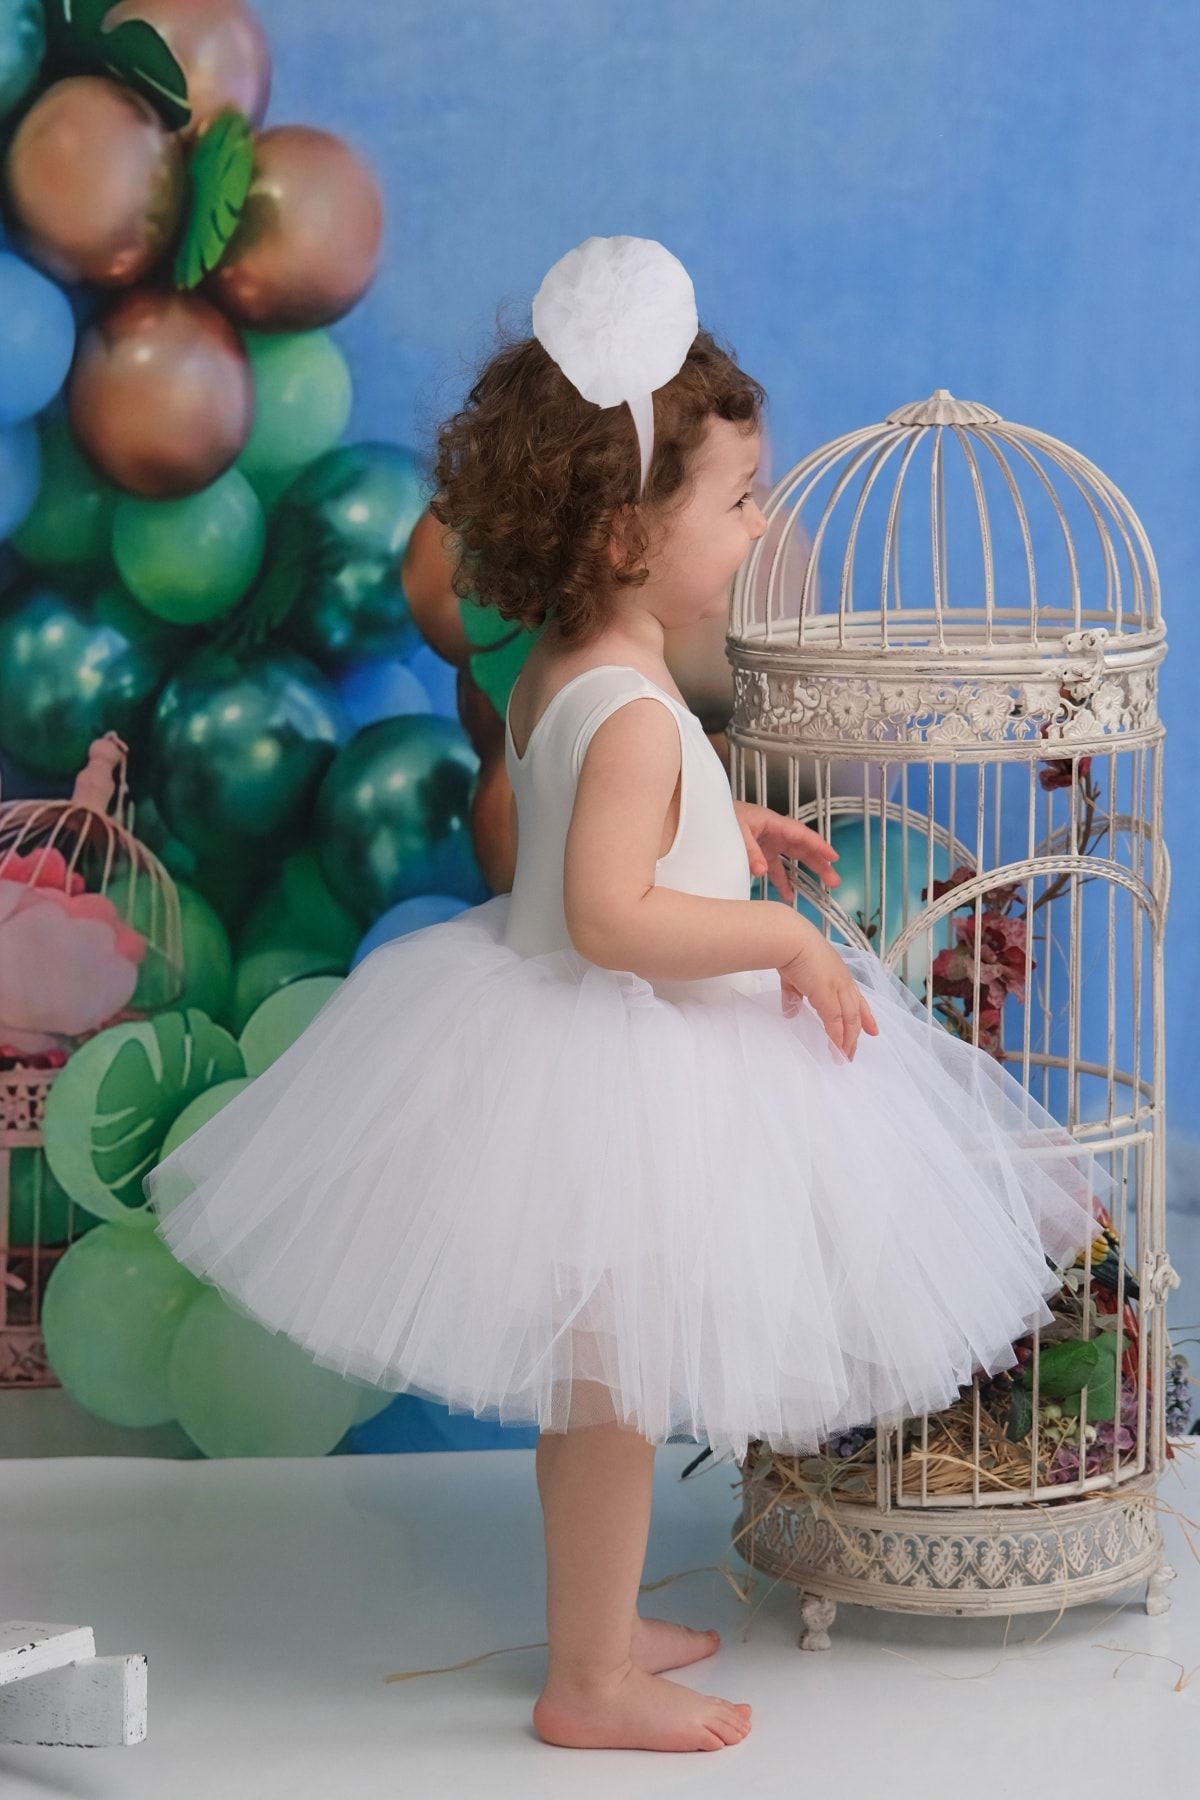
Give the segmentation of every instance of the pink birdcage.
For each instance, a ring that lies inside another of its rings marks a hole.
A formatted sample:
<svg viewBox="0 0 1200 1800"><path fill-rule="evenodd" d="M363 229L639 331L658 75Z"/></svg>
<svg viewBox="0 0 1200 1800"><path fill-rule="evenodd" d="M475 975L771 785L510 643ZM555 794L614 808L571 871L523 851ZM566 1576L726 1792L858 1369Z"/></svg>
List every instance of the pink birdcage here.
<svg viewBox="0 0 1200 1800"><path fill-rule="evenodd" d="M41 1127L49 1089L77 1045L106 1027L172 1004L183 987L182 937L178 894L167 870L133 833L133 809L126 782L127 745L112 731L93 741L69 799L25 799L0 804L0 1388L57 1386L40 1332L41 1301L51 1272L76 1235L76 1206L57 1189L45 1160ZM67 1202L50 1220L51 1197Z"/></svg>

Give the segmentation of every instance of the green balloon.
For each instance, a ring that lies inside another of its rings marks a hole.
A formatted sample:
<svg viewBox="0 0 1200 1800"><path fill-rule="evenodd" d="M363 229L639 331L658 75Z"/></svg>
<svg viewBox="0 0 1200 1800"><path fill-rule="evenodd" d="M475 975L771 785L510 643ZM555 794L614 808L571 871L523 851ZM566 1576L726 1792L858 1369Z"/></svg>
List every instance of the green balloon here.
<svg viewBox="0 0 1200 1800"><path fill-rule="evenodd" d="M175 624L201 624L222 615L243 596L259 570L264 550L265 524L262 507L251 485L236 467L231 467L206 488L178 499L150 500L122 493L113 511L112 550L116 564L134 597L150 611Z"/></svg>
<svg viewBox="0 0 1200 1800"><path fill-rule="evenodd" d="M116 586L104 589L91 606L54 588L38 584L10 604L0 622L0 747L24 767L39 773L69 774L83 767L91 741L112 728L133 748L139 745L151 714L154 697L176 653L159 626L142 629L143 614Z"/></svg>
<svg viewBox="0 0 1200 1800"><path fill-rule="evenodd" d="M183 960L183 990L177 992L165 961L148 953L141 964L130 1006L147 1011L168 1005L191 1006L215 1018L220 1016L228 995L233 961L229 935L216 912L204 897L186 884L175 882L180 918ZM130 875L123 875L109 886L108 895L120 913L135 929L148 936L152 920L152 890L144 874L138 877L133 904L129 906ZM157 925L161 942L164 900L160 893L155 900Z"/></svg>
<svg viewBox="0 0 1200 1800"><path fill-rule="evenodd" d="M365 443L333 448L304 468L274 506L266 564L255 598L272 619L282 619L282 636L324 667L368 660L382 654L404 657L419 648L422 641L400 579L400 566L413 529L425 508L428 496L412 451L391 443Z"/></svg>
<svg viewBox="0 0 1200 1800"><path fill-rule="evenodd" d="M163 1243L150 1233L111 1223L96 1227L68 1248L50 1276L43 1299L40 1320L49 1362L66 1392L87 1411L114 1424L144 1427L166 1423L176 1416L169 1380L170 1359L176 1335L190 1308L203 1297L202 1283L181 1266Z"/></svg>
<svg viewBox="0 0 1200 1800"><path fill-rule="evenodd" d="M333 688L320 671L291 650L267 647L240 659L208 647L172 676L159 698L150 738L149 783L160 813L172 832L204 858L235 860L247 847L263 856L306 822L313 795L351 724Z"/></svg>
<svg viewBox="0 0 1200 1800"><path fill-rule="evenodd" d="M197 1297L175 1335L170 1353L169 1376L175 1418L208 1457L279 1456L321 1456L332 1451L355 1421L360 1391L338 1372L317 1364L299 1344L255 1320L241 1305L211 1285Z"/></svg>
<svg viewBox="0 0 1200 1800"><path fill-rule="evenodd" d="M246 329L242 334L254 378L254 418L251 433L235 464L257 488L260 477L282 478L280 490L298 471L337 442L349 419L353 395L349 367L338 345L325 329L291 333L260 333Z"/></svg>
<svg viewBox="0 0 1200 1800"><path fill-rule="evenodd" d="M96 574L111 567L111 540L113 511L118 494L116 488L104 481L78 449L65 412L44 413L36 419L41 451L41 480L34 506L10 540L27 562L39 567L59 568L66 566Z"/></svg>
<svg viewBox="0 0 1200 1800"><path fill-rule="evenodd" d="M263 1002L288 984L316 976L345 976L347 964L326 950L303 946L290 946L253 952L235 964L232 989L223 1018L234 1034L242 1034Z"/></svg>
<svg viewBox="0 0 1200 1800"><path fill-rule="evenodd" d="M248 1075L220 1082L199 1095L179 1114L166 1135L159 1153L159 1160L164 1161L177 1147L214 1116L251 1082L254 1076ZM155 1210L160 1216L173 1209L172 1205L163 1204L156 1201Z"/></svg>
<svg viewBox="0 0 1200 1800"><path fill-rule="evenodd" d="M159 1145L176 1117L194 1098L219 1082L245 1075L245 1067L236 1041L204 1014L191 1009L162 1012L147 1020L122 1023L103 1030L79 1046L51 1084L44 1107L43 1138L50 1169L74 1201L96 1216L151 1232L156 1220L142 1189L142 1178L154 1165Z"/></svg>
<svg viewBox="0 0 1200 1800"><path fill-rule="evenodd" d="M94 1216L72 1207L70 1197L51 1171L43 1149L39 1147L17 1147L12 1150L10 1166L9 1245L15 1249L63 1244L95 1226L97 1222Z"/></svg>
<svg viewBox="0 0 1200 1800"><path fill-rule="evenodd" d="M137 836L155 854L178 883L182 881L207 900L230 933L240 929L248 912L257 903L270 877L265 868L274 869L275 858L269 852L267 862L243 852L236 858L221 856L202 858L167 829L152 794L143 792L136 797L134 827Z"/></svg>
<svg viewBox="0 0 1200 1800"><path fill-rule="evenodd" d="M348 968L363 934L361 922L333 895L323 877L316 854L310 850L300 851L287 859L277 877L250 916L238 939L239 954L245 956L255 951L301 945L327 950Z"/></svg>
<svg viewBox="0 0 1200 1800"><path fill-rule="evenodd" d="M239 1043L248 1073L257 1076L272 1064L303 1032L343 983L342 976L316 976L291 981L264 1000L252 1014L240 1036Z"/></svg>
<svg viewBox="0 0 1200 1800"><path fill-rule="evenodd" d="M369 924L402 899L425 893L447 894L478 902L490 894L475 857L471 833L471 805L480 762L458 722L434 715L402 715L366 726L339 752L318 791L315 808L317 855L332 892Z"/></svg>

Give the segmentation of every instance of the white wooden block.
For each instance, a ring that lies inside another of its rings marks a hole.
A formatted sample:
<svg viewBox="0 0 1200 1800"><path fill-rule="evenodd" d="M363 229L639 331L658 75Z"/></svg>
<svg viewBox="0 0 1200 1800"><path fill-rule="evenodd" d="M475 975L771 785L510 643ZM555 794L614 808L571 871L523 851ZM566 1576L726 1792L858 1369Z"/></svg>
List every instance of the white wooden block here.
<svg viewBox="0 0 1200 1800"><path fill-rule="evenodd" d="M79 1625L21 1621L0 1621L0 1686L54 1669L96 1654L93 1628Z"/></svg>
<svg viewBox="0 0 1200 1800"><path fill-rule="evenodd" d="M17 1681L0 1691L0 1744L118 1747L140 1743L147 1735L147 1657L143 1652L91 1657Z"/></svg>

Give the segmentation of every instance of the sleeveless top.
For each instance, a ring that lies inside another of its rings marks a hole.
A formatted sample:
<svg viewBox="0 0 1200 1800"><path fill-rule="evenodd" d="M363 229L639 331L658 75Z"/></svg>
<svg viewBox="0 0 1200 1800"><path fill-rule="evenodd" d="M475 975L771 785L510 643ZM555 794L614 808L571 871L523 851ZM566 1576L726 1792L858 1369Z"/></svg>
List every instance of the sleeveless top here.
<svg viewBox="0 0 1200 1800"><path fill-rule="evenodd" d="M588 743L603 721L629 700L646 696L660 700L676 718L681 744L680 816L671 848L657 859L655 884L706 897L750 900L751 879L746 845L735 813L727 773L696 715L681 701L637 670L624 665L598 665L580 672L556 691L533 726L523 757L517 754L511 731L511 692L505 712L505 759L518 810L518 849L504 941L525 955L572 947L562 899L565 846L578 778ZM685 980L654 980L650 985L665 998L710 998L726 992L759 992L762 984L747 971Z"/></svg>

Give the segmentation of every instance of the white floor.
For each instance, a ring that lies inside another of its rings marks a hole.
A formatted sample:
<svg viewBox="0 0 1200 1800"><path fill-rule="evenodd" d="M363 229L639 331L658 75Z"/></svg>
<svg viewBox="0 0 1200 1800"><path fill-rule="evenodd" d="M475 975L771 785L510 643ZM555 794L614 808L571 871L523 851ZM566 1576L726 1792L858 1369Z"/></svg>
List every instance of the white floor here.
<svg viewBox="0 0 1200 1800"><path fill-rule="evenodd" d="M1197 1792L1200 1775L1200 1564L1175 1517L1163 1516L1168 1558L1178 1571L1167 1615L1147 1616L1142 1582L1108 1604L983 1622L914 1619L842 1606L826 1654L799 1651L794 1592L757 1574L752 1622L715 1564L746 1570L727 1545L736 1517L736 1469L710 1463L680 1483L694 1446L661 1447L646 1579L699 1570L642 1599L643 1611L722 1629L721 1653L672 1678L754 1705L754 1728L743 1744L710 1753L574 1752L542 1744L529 1724L546 1650L522 1648L458 1671L387 1684L385 1673L455 1663L496 1647L544 1640L544 1576L531 1451L229 1460L46 1456L0 1461L0 1617L92 1625L99 1653L139 1650L149 1655L149 1738L131 1749L0 1748L3 1800L142 1800L370 1800L528 1794L594 1800L749 1788L782 1797L1018 1796L1098 1800ZM1177 1440L1159 1494L1186 1519L1200 1520L1200 1439Z"/></svg>

